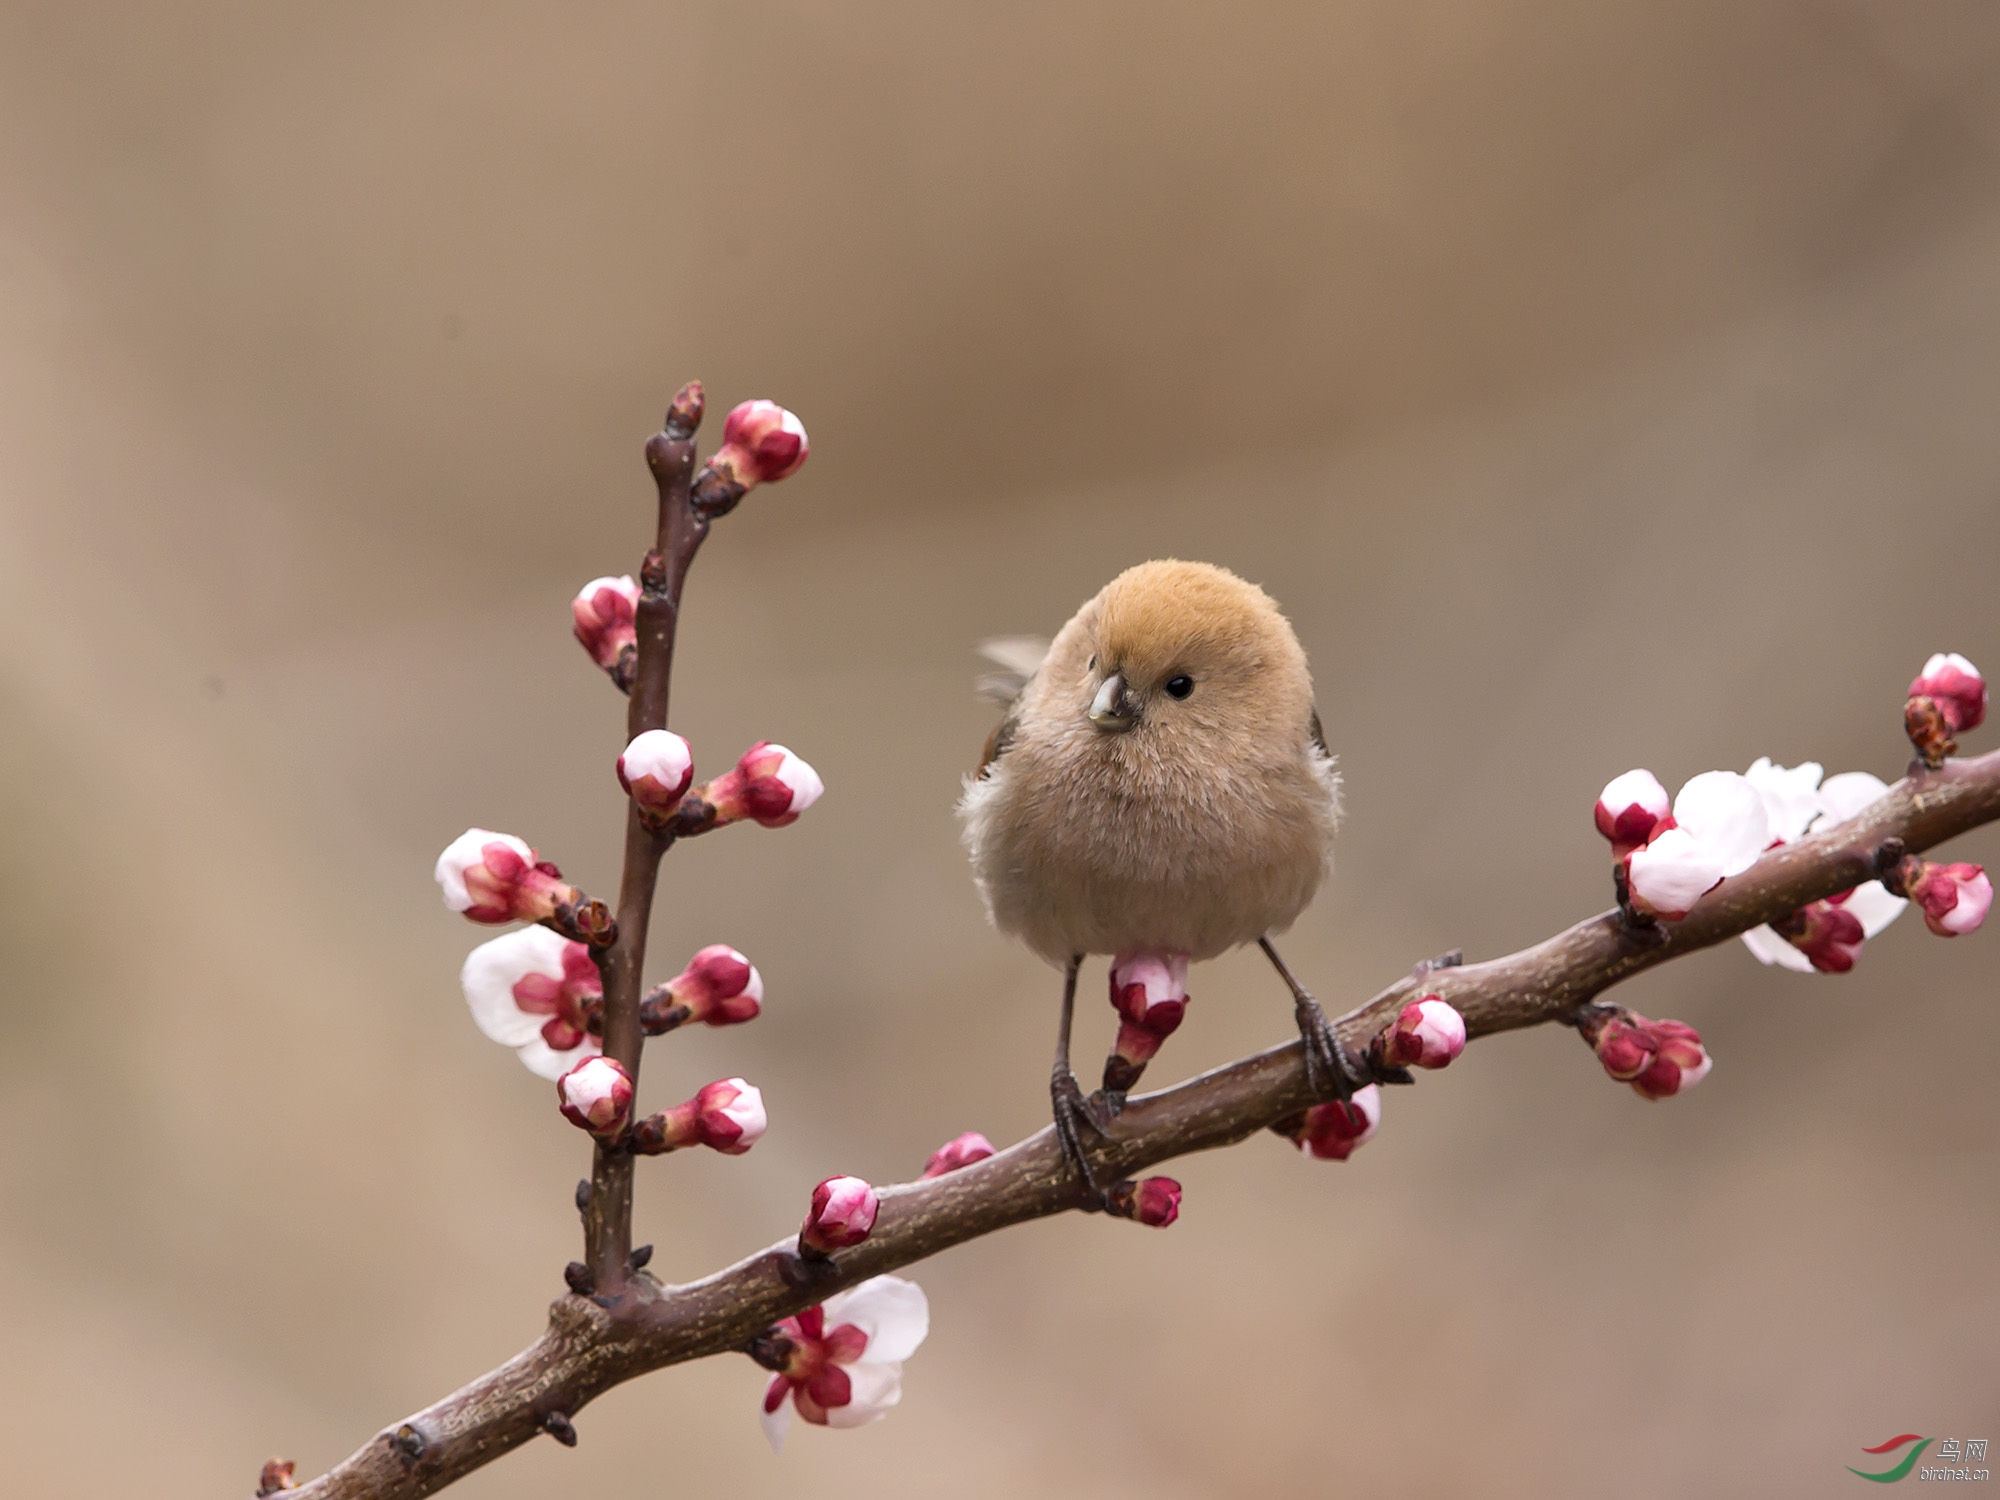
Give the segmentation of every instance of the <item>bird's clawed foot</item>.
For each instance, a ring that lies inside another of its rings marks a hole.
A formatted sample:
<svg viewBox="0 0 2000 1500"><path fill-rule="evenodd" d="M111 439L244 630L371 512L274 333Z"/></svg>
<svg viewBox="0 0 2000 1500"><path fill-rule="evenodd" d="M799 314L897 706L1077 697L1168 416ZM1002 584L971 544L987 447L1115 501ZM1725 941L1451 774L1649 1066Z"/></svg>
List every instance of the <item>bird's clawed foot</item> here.
<svg viewBox="0 0 2000 1500"><path fill-rule="evenodd" d="M1051 1095L1053 1119L1058 1143L1063 1154L1096 1202L1092 1207L1101 1209L1109 1205L1109 1193L1099 1182L1084 1150L1082 1136L1085 1129L1100 1140L1105 1138L1108 1118L1100 1119L1091 1102L1086 1100L1074 1075L1069 1069L1058 1067L1051 1077Z"/></svg>
<svg viewBox="0 0 2000 1500"><path fill-rule="evenodd" d="M1318 1002L1308 994L1300 993L1295 1001L1295 1018L1303 1042L1308 1083L1316 1099L1348 1101L1363 1074L1348 1053Z"/></svg>

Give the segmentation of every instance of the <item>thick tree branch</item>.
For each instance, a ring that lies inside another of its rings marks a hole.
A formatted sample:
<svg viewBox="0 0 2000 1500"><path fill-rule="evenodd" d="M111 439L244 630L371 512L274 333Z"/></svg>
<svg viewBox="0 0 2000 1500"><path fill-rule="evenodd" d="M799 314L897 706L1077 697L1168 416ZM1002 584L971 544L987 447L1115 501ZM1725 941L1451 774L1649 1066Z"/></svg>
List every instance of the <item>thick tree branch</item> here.
<svg viewBox="0 0 2000 1500"><path fill-rule="evenodd" d="M605 1390L650 1370L738 1348L771 1324L847 1286L1005 1227L1091 1204L1046 1129L993 1157L945 1176L881 1190L881 1212L871 1239L836 1256L825 1274L813 1280L787 1240L693 1284L665 1288L641 1272L614 1293L560 1298L541 1339L515 1359L393 1428L296 1493L319 1500L399 1500L433 1492L537 1435L552 1412L568 1417ZM1930 770L1918 766L1867 813L1775 851L1704 898L1684 920L1663 930L1630 925L1613 910L1506 958L1406 977L1336 1023L1344 1041L1358 1054L1416 993L1439 993L1463 1014L1471 1037L1572 1018L1597 995L1638 972L1719 942L1871 878L1903 852L1917 853L2000 816L2000 752ZM1314 1103L1296 1039L1157 1093L1133 1099L1092 1157L1101 1177L1109 1181L1184 1154L1233 1144Z"/></svg>

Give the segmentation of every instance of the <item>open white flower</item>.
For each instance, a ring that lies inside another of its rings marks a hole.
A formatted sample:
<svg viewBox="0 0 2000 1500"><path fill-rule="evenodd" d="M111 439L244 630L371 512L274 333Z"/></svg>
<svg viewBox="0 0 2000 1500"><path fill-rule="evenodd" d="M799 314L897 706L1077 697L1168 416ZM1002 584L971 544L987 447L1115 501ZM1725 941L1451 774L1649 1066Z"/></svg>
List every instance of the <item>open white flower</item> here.
<svg viewBox="0 0 2000 1500"><path fill-rule="evenodd" d="M1775 839L1781 844L1854 817L1877 801L1889 790L1884 782L1866 771L1844 772L1819 781L1820 765L1809 762L1788 771L1761 758L1746 775L1766 797ZM1864 940L1880 933L1900 915L1908 902L1887 892L1879 880L1870 880L1834 901L1860 922ZM1766 925L1743 933L1743 943L1761 962L1803 973L1819 972L1807 954ZM1808 795L1812 815L1799 822L1807 808Z"/></svg>
<svg viewBox="0 0 2000 1500"><path fill-rule="evenodd" d="M473 950L461 969L461 986L476 1025L492 1040L516 1049L522 1063L541 1078L557 1081L583 1061L601 1052L600 1040L589 1028L601 1000L601 978L586 946L538 925L512 931Z"/></svg>
<svg viewBox="0 0 2000 1500"><path fill-rule="evenodd" d="M764 1395L762 1425L775 1452L782 1448L794 1407L807 1422L834 1427L853 1427L877 1420L900 1401L902 1365L924 1341L929 1327L928 1303L922 1289L913 1282L887 1275L873 1278L775 1326L770 1332L789 1345L784 1368L770 1381Z"/></svg>

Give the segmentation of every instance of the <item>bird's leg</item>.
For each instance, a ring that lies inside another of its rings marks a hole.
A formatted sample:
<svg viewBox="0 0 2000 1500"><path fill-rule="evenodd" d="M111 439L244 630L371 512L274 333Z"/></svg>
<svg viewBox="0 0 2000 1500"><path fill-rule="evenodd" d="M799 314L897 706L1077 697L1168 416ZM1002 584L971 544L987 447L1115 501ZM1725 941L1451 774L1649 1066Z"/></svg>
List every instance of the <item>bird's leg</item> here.
<svg viewBox="0 0 2000 1500"><path fill-rule="evenodd" d="M1317 1001L1298 981L1268 938L1260 938L1258 943L1294 996L1295 1018L1304 1046L1308 1082L1316 1098L1346 1101L1351 1099L1355 1082L1363 1075L1349 1056Z"/></svg>
<svg viewBox="0 0 2000 1500"><path fill-rule="evenodd" d="M1070 1064L1070 1044L1076 984L1082 956L1077 954L1066 965L1058 1039L1051 1079L1051 1096L1054 1127L1060 1149L1100 1207L1108 1206L1108 1193L1099 1184L1082 1147L1080 1131L1085 1124L1101 1138L1103 1129L1091 1113Z"/></svg>

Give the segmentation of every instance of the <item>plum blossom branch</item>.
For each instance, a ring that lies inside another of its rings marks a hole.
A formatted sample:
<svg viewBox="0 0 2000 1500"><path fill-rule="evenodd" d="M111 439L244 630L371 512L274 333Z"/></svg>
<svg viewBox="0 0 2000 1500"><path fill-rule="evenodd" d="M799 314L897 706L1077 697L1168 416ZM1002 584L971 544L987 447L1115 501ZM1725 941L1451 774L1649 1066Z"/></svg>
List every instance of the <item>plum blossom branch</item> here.
<svg viewBox="0 0 2000 1500"><path fill-rule="evenodd" d="M836 1332L801 1316L850 1288L964 1242L1022 1222L1095 1205L1047 1129L990 1156L983 1138L961 1138L941 1150L920 1181L868 1190L875 1217L864 1240L805 1259L791 1237L694 1283L667 1287L635 1268L593 1294L557 1298L544 1335L514 1359L375 1438L348 1459L295 1491L304 1500L401 1500L431 1493L542 1433L574 1439L573 1415L602 1392L650 1370L733 1350L749 1352L786 1379L779 1391L812 1390L827 1361L841 1358ZM1643 1080L1656 1059L1705 1070L1707 1058L1671 1023L1627 1023L1597 998L1626 979L1884 877L1940 912L1932 926L1945 933L1956 902L1991 902L1965 866L1924 866L1915 855L2000 816L2000 751L1974 759L1913 764L1910 774L1857 814L1783 843L1692 898L1682 919L1660 924L1621 905L1505 958L1451 967L1422 966L1335 1022L1344 1045L1394 1083L1394 1059L1418 1061L1459 1046L1458 1029L1431 1000L1457 1013L1467 1040L1552 1021L1576 1026L1599 1050L1608 1070ZM1087 1143L1096 1175L1108 1182L1187 1153L1230 1146L1314 1108L1347 1111L1307 1144L1316 1155L1343 1156L1380 1122L1379 1089L1363 1087L1352 1106L1318 1106L1307 1079L1301 1042L1294 1040L1129 1103L1101 1142ZM1146 1222L1166 1223L1178 1208L1178 1190L1157 1178L1131 1186L1129 1212ZM787 1323L828 1347L782 1350L774 1340ZM1606 835L1638 839L1614 814ZM824 1183L829 1201L859 1191Z"/></svg>

